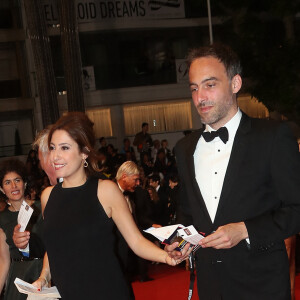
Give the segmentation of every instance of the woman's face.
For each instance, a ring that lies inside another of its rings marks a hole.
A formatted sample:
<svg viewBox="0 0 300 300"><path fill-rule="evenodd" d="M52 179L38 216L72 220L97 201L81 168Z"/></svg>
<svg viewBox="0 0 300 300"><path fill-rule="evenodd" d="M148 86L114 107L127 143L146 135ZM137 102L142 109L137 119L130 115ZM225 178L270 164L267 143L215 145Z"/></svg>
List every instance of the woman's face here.
<svg viewBox="0 0 300 300"><path fill-rule="evenodd" d="M23 200L24 196L25 188L25 184L23 180L20 175L15 172L8 172L4 177L2 183L2 192L7 196L8 200L13 201L18 201Z"/></svg>
<svg viewBox="0 0 300 300"><path fill-rule="evenodd" d="M51 162L55 169L56 177L61 177L66 178L73 175L77 174L77 172L84 172L83 165L84 159L87 158L87 154L80 153L78 145L70 136L65 130L56 130L52 136L49 151L50 149L50 158Z"/></svg>

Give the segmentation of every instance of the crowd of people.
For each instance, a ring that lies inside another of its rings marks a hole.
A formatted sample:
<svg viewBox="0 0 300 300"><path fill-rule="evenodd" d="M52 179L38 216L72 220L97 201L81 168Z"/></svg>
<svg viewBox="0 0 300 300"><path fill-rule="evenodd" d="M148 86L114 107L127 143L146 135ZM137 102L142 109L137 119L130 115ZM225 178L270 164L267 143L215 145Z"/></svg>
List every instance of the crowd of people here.
<svg viewBox="0 0 300 300"><path fill-rule="evenodd" d="M149 156L151 164L151 172L145 171L140 162L136 159L135 152L128 139L124 139L124 148L118 153L112 144L107 145L104 137L100 139L101 148L96 152L92 124L84 113L70 113L48 129L44 130L38 135L33 148L29 153L25 164L16 159L7 159L0 164L1 198L0 227L1 246L0 251L0 290L4 292L3 299L26 300L26 295L20 294L14 285L14 279L18 277L28 282L33 282L40 289L53 279L65 299L77 299L82 292L79 287L86 282L81 276L65 276L60 267L75 258L76 252L81 255L88 249L96 256L98 252L97 247L106 250L106 267L101 263L103 270L112 269L111 275L121 288L115 291L118 295L112 295L111 287L107 283L110 272L102 283L108 297L122 297L126 299L135 299L129 283L133 280L147 281L152 279L148 276L146 259L176 265L175 261L142 230L152 226L159 227L174 223L176 218L176 198L169 193L178 183L178 177L162 168L173 162L175 171L175 163L165 139L157 152L156 161L160 161L160 168L155 168L155 161ZM17 216L23 202L33 207L35 213L25 232L19 232ZM99 244L95 245L88 231L91 222L98 228L93 234L105 237L105 247L99 238ZM89 274L93 273L88 254L77 269L83 270L89 267ZM71 241L82 230L87 236L80 236L80 245L75 252ZM125 210L119 193L111 182L115 182L124 195L128 205ZM89 208L84 205L85 196L94 199ZM120 264L122 269L119 275L114 275ZM100 216L96 209L100 200L101 207ZM108 218L113 220L117 227L108 222ZM74 293L73 285L78 286L78 290ZM42 209L45 220L42 222ZM109 253L113 248L114 256ZM73 199L71 204L66 199ZM44 236L40 235L43 229ZM126 215L128 211L131 218ZM133 252L128 248L128 243ZM60 177L62 182L58 184ZM58 250L58 246L64 253ZM140 151L141 156L145 153Z"/></svg>
<svg viewBox="0 0 300 300"><path fill-rule="evenodd" d="M178 222L188 226L192 224L205 235L195 255L195 265L197 273L198 292L200 299L227 300L238 299L291 300L291 289L288 259L284 240L300 232L299 150L296 140L286 124L250 118L240 110L237 104L237 94L242 87L241 67L238 57L229 47L222 45L213 45L192 50L188 57L190 87L194 104L205 127L190 134L178 142L175 148L176 159L166 140L152 141L147 122L142 124L142 131L136 134L132 147L128 138L124 139L124 146L119 153L103 136L100 140L100 150L96 150L92 123L84 113L72 112L63 116L54 124L39 135L25 165L12 158L0 163L1 210L0 215L0 292L4 291L3 300L24 300L26 296L19 293L13 283L15 276L33 283L39 291L51 281L57 286L63 300L98 299L100 293L102 299L134 299L130 286L133 251L136 261L138 279L143 282L152 279L148 276L146 260L175 266L190 257L192 249L189 243L179 252L177 242L162 248L142 231L149 227L159 227ZM23 204L34 207L34 213L26 230L22 233L17 220L18 212Z"/></svg>

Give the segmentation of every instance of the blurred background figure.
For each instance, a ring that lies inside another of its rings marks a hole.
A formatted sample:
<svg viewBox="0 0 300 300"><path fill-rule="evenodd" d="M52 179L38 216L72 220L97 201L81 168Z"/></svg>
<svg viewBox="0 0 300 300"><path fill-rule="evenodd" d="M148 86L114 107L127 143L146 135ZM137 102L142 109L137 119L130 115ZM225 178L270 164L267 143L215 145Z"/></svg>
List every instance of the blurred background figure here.
<svg viewBox="0 0 300 300"><path fill-rule="evenodd" d="M174 175L170 175L169 180L169 185L170 189L169 192L168 210L169 220L169 224L176 224L177 210L177 205L179 202L179 178L177 174L172 174Z"/></svg>
<svg viewBox="0 0 300 300"><path fill-rule="evenodd" d="M22 251L15 246L13 239L14 230L19 230L20 226L17 226L17 218L22 203L25 199L27 194L26 190L27 178L26 167L21 161L14 159L10 159L0 163L0 189L6 198L7 205L4 211L0 212L0 266L0 295L6 281L4 296L4 300L25 300L27 295L19 293L14 284L15 277L19 277L28 282L32 282L38 278L42 267L45 250L42 238L42 219L40 202L36 202L31 206L34 210L24 234L26 237L23 243Z"/></svg>
<svg viewBox="0 0 300 300"><path fill-rule="evenodd" d="M137 150L140 154L140 160L142 160L142 153L146 152L149 156L150 159L151 157L151 148L153 145L152 139L150 134L148 132L149 128L149 124L145 122L143 123L142 124L142 131L136 134L133 143L133 145L137 147Z"/></svg>
<svg viewBox="0 0 300 300"><path fill-rule="evenodd" d="M158 150L160 149L160 145L161 145L159 140L154 140L153 143L153 148L151 152L151 155L153 163L155 163L157 155Z"/></svg>
<svg viewBox="0 0 300 300"><path fill-rule="evenodd" d="M168 193L166 187L164 187L161 183L161 179L159 175L155 174L154 174L150 176L149 177L149 186L152 186L155 190L158 196L158 200L157 201L153 201L154 207L155 222L160 225L164 226L168 225L169 220L168 211Z"/></svg>
<svg viewBox="0 0 300 300"><path fill-rule="evenodd" d="M36 179L40 178L40 174L39 163L38 153L35 149L31 149L28 154L26 162L26 168L28 176L32 179Z"/></svg>
<svg viewBox="0 0 300 300"><path fill-rule="evenodd" d="M120 153L123 155L124 155L126 161L130 161L129 160L136 162L136 158L134 149L130 144L130 140L127 138L126 137L123 141L123 145L122 149Z"/></svg>
<svg viewBox="0 0 300 300"><path fill-rule="evenodd" d="M99 137L100 148L97 150L100 151L107 152L107 142L105 138L106 137L101 137L100 139Z"/></svg>
<svg viewBox="0 0 300 300"><path fill-rule="evenodd" d="M145 153L141 153L141 159L140 164L144 171L146 177L147 176L153 172L153 168L154 166L148 153L144 152Z"/></svg>
<svg viewBox="0 0 300 300"><path fill-rule="evenodd" d="M57 177L55 173L55 170L51 163L49 154L48 143L48 135L50 130L51 129L47 128L38 133L32 146L35 150L34 151L39 154L38 155L39 163L46 176L43 176L42 186L44 187L44 188L48 186L47 183L47 178L48 178L50 186L51 185L55 185L57 182ZM46 179L43 178L47 177Z"/></svg>

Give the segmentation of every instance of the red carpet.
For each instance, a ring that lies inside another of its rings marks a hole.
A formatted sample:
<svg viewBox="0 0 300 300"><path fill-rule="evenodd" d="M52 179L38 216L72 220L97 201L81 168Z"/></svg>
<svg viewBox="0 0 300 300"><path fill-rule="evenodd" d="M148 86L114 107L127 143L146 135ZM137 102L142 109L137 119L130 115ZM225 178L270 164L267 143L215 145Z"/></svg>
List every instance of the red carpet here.
<svg viewBox="0 0 300 300"><path fill-rule="evenodd" d="M157 265L151 265L149 268L149 276L155 279L152 281L142 283L138 282L133 282L133 288L135 296L135 300L156 300L175 299L173 300L182 299L187 299L188 294L189 280L189 271L186 271L183 267L179 266L174 267L170 267L164 264ZM195 284L194 293L192 299L198 299L197 289Z"/></svg>
<svg viewBox="0 0 300 300"><path fill-rule="evenodd" d="M151 281L142 283L138 282L133 282L133 287L135 296L135 300L159 300L172 299L176 300L187 299L189 283L189 272L181 267L170 267L166 265L161 264L159 265L151 265L149 268L149 275L155 280ZM296 300L300 300L300 274L296 276ZM197 288L195 283L193 298L192 296L192 300L198 300Z"/></svg>

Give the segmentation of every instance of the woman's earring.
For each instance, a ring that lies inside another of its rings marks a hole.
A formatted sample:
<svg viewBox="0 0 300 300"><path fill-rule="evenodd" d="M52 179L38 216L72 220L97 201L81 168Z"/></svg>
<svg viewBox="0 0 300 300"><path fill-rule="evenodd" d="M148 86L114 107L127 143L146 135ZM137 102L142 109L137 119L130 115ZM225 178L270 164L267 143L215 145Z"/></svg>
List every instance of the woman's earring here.
<svg viewBox="0 0 300 300"><path fill-rule="evenodd" d="M88 167L88 163L85 158L84 161L83 165L86 169Z"/></svg>

